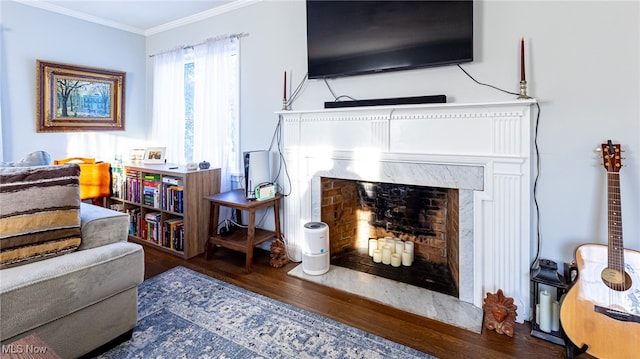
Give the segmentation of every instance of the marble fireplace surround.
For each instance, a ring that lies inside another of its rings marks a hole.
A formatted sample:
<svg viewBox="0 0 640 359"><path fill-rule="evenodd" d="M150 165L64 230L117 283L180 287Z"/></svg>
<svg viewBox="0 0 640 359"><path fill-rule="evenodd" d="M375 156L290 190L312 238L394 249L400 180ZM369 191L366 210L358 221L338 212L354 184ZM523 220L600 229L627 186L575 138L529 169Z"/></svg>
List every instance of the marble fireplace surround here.
<svg viewBox="0 0 640 359"><path fill-rule="evenodd" d="M460 273L460 296L456 298L406 285L391 283L387 279L333 266L326 275L308 276L297 267L292 274L389 304L431 318L478 332L481 327L483 298L501 288L506 296L513 297L518 309L517 321L521 323L530 318L529 269L532 232L531 219L531 107L535 100L519 100L498 103L408 105L279 112L283 135L283 149L291 184L284 184L284 192L289 193L284 202L283 230L291 259L301 260L302 228L305 222L320 220L320 177L329 177L377 182L399 183L459 189Z"/></svg>

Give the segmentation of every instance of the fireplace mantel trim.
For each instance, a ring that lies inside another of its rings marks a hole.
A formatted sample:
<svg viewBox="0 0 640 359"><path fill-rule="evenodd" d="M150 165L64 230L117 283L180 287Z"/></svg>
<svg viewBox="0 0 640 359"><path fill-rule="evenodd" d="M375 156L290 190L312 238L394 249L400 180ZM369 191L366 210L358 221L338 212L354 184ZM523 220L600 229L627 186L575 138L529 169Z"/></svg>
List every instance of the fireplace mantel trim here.
<svg viewBox="0 0 640 359"><path fill-rule="evenodd" d="M338 162L350 162L354 166L359 162L365 164L373 159L390 164L426 164L436 166L468 166L482 168L482 188L473 188L472 195L473 258L472 293L466 300L481 309L485 293L502 289L507 296L513 297L518 309L518 323L530 318L529 270L531 238L535 238L530 216L532 192L531 183L531 106L536 100L525 100L497 103L475 104L440 104L392 106L305 111L284 111L278 113L282 122L284 153L291 179L291 187L284 190L291 193L285 200L284 230L290 254L294 259L302 257L298 254L302 236L302 225L308 221L320 219L314 217L313 178L316 174L331 170Z"/></svg>

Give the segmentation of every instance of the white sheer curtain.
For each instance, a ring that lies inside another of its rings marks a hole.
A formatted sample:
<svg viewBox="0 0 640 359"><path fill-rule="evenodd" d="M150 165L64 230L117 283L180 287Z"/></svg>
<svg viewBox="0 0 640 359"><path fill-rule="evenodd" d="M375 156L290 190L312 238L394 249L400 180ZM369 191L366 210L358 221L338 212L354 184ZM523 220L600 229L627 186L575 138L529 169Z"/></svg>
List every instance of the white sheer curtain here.
<svg viewBox="0 0 640 359"><path fill-rule="evenodd" d="M185 115L184 72L184 51L182 47L153 56L153 96L152 141L155 146L167 147L166 154L167 162L176 163L185 163L184 147L185 139L185 127L184 123Z"/></svg>
<svg viewBox="0 0 640 359"><path fill-rule="evenodd" d="M2 128L3 128L2 123L2 117L1 102L0 104L0 162L5 161L3 153L3 142L2 137L3 139ZM1 97L1 90L0 92L0 99Z"/></svg>
<svg viewBox="0 0 640 359"><path fill-rule="evenodd" d="M205 160L210 162L212 167L221 169L221 192L231 190L231 174L237 173L240 169L238 165L239 157L238 149L239 139L238 127L239 70L237 46L238 38L226 36L208 40L201 44L194 46L194 126L193 159L196 163ZM220 213L220 219L227 218L227 214Z"/></svg>

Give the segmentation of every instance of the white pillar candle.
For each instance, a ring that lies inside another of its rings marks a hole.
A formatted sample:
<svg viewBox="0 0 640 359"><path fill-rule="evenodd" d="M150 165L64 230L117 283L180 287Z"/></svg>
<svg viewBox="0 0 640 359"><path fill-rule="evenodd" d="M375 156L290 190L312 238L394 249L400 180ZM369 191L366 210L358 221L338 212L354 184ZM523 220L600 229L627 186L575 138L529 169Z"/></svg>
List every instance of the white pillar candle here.
<svg viewBox="0 0 640 359"><path fill-rule="evenodd" d="M370 238L369 241L368 252L369 256L371 256L372 258L374 250L378 249L378 243L377 239Z"/></svg>
<svg viewBox="0 0 640 359"><path fill-rule="evenodd" d="M402 265L405 266L411 266L412 262L411 253L408 251L404 250L402 253Z"/></svg>
<svg viewBox="0 0 640 359"><path fill-rule="evenodd" d="M399 267L401 264L401 255L397 253L395 253L391 255L391 265L394 267Z"/></svg>
<svg viewBox="0 0 640 359"><path fill-rule="evenodd" d="M395 242L395 253L401 254L404 250L404 242L399 240L398 240L396 241Z"/></svg>
<svg viewBox="0 0 640 359"><path fill-rule="evenodd" d="M383 248L382 253L382 263L387 265L391 263L391 250L389 245L387 245Z"/></svg>
<svg viewBox="0 0 640 359"><path fill-rule="evenodd" d="M382 260L382 254L381 250L377 249L376 248L373 252L373 261L376 263L380 263Z"/></svg>
<svg viewBox="0 0 640 359"><path fill-rule="evenodd" d="M414 242L410 241L405 241L404 244L404 250L408 252L409 252L410 256L411 264L413 263L414 259Z"/></svg>
<svg viewBox="0 0 640 359"><path fill-rule="evenodd" d="M539 328L543 331L549 333L551 330L551 319L552 314L551 303L551 298L550 294L548 290L542 290L539 295L540 303L540 321Z"/></svg>
<svg viewBox="0 0 640 359"><path fill-rule="evenodd" d="M379 248L382 252L382 250L386 244L386 240L383 238L378 238L377 243L378 241L378 250Z"/></svg>
<svg viewBox="0 0 640 359"><path fill-rule="evenodd" d="M559 318L559 311L560 307L558 301L553 301L551 305L552 309L551 330L554 331L559 331L560 327Z"/></svg>

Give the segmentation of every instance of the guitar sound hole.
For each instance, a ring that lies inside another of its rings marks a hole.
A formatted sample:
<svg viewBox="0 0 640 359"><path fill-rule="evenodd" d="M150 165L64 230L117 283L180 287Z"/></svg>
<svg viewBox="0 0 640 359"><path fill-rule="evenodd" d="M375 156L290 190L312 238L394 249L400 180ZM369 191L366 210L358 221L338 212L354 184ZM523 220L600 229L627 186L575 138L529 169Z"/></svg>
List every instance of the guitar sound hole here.
<svg viewBox="0 0 640 359"><path fill-rule="evenodd" d="M631 286L632 282L631 278L628 273L608 268L606 268L601 272L601 277L604 282L610 289L618 291L624 291L628 290Z"/></svg>

